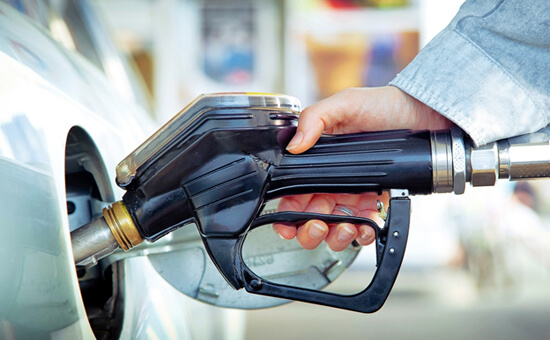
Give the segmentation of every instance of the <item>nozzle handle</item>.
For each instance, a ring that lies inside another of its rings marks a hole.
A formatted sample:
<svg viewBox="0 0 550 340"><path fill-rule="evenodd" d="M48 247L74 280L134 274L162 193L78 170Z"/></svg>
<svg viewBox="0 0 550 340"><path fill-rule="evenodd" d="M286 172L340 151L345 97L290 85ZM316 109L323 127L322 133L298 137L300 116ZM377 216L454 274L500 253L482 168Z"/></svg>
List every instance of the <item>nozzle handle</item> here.
<svg viewBox="0 0 550 340"><path fill-rule="evenodd" d="M397 130L393 131L340 135L324 136L307 152L296 155L285 152L280 163L273 166L266 195L268 199L289 195L309 193L350 193L377 192L398 188L407 190L412 194L427 194L432 192L432 165L430 131L421 131Z"/></svg>

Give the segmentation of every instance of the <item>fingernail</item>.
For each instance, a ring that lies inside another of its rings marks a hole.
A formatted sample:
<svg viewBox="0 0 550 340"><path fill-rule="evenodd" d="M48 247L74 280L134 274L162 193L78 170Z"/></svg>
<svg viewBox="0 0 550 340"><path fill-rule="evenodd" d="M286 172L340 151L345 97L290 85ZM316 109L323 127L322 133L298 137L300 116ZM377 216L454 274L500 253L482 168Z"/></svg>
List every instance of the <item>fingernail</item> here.
<svg viewBox="0 0 550 340"><path fill-rule="evenodd" d="M349 228L348 226L344 226L339 229L337 235L337 239L342 242L346 242L351 240L355 235L354 231Z"/></svg>
<svg viewBox="0 0 550 340"><path fill-rule="evenodd" d="M316 223L313 223L308 230L308 233L310 237L317 240L325 236L327 231L325 227Z"/></svg>
<svg viewBox="0 0 550 340"><path fill-rule="evenodd" d="M281 239L286 240L286 238L284 238L280 232L276 230L275 231L275 232Z"/></svg>
<svg viewBox="0 0 550 340"><path fill-rule="evenodd" d="M289 143L286 149L290 151L291 150L297 147L301 144L302 141L304 136L302 132L298 131Z"/></svg>
<svg viewBox="0 0 550 340"><path fill-rule="evenodd" d="M361 234L361 238L364 240L370 240L373 236L373 229L367 226L361 226L360 229Z"/></svg>

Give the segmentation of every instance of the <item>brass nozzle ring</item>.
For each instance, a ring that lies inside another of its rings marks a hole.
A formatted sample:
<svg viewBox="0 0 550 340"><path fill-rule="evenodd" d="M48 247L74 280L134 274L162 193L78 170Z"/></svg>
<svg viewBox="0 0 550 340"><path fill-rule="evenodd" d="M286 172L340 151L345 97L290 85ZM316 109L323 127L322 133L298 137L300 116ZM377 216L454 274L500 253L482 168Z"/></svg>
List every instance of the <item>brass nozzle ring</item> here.
<svg viewBox="0 0 550 340"><path fill-rule="evenodd" d="M122 250L127 251L142 243L143 240L129 213L124 205L122 201L117 201L110 206L103 209L103 215L114 237Z"/></svg>

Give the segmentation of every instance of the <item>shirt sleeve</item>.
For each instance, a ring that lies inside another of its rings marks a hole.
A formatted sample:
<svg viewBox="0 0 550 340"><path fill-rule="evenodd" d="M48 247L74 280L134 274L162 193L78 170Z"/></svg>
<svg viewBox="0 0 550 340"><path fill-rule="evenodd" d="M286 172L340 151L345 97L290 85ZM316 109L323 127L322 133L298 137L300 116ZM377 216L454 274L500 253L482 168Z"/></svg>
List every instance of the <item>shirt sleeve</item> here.
<svg viewBox="0 0 550 340"><path fill-rule="evenodd" d="M546 0L473 0L465 2L451 23L428 44L407 67L391 81L390 85L397 87L426 104L460 126L479 146L496 140L538 130L550 123L550 1Z"/></svg>

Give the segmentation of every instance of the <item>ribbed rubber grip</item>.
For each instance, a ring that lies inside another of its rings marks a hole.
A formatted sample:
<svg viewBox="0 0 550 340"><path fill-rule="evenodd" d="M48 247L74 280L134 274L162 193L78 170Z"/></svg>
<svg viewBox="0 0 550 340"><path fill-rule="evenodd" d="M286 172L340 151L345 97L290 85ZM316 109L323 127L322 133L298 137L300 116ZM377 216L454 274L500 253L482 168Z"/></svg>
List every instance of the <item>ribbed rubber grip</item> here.
<svg viewBox="0 0 550 340"><path fill-rule="evenodd" d="M285 153L282 160L272 170L266 197L272 198L295 194L314 193L360 193L369 191L378 192L388 189L406 189L412 194L427 194L432 192L432 167L430 137L429 131L396 130L392 131L326 136L322 137L314 147L305 153L297 155Z"/></svg>

